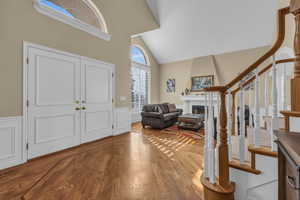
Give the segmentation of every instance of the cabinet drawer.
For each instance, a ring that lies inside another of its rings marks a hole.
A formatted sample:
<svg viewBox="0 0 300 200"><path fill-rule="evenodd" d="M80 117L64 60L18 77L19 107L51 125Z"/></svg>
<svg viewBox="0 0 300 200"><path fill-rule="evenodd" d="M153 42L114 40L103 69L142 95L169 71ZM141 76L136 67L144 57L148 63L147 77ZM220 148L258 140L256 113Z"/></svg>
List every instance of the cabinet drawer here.
<svg viewBox="0 0 300 200"><path fill-rule="evenodd" d="M296 166L295 165L291 160L287 159L286 164L286 193L287 197L285 197L289 200L300 200L299 195L299 173Z"/></svg>

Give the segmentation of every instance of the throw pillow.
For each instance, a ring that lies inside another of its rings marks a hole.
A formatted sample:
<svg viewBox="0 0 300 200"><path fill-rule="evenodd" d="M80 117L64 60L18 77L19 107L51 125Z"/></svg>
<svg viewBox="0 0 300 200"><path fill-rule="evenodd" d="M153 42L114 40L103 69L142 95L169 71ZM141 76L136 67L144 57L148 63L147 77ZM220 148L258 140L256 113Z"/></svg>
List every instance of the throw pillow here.
<svg viewBox="0 0 300 200"><path fill-rule="evenodd" d="M177 111L176 106L175 104L168 104L168 108L170 113L172 112L176 112Z"/></svg>
<svg viewBox="0 0 300 200"><path fill-rule="evenodd" d="M168 107L166 104L160 104L159 106L161 110L161 113L164 114L168 113L169 112Z"/></svg>

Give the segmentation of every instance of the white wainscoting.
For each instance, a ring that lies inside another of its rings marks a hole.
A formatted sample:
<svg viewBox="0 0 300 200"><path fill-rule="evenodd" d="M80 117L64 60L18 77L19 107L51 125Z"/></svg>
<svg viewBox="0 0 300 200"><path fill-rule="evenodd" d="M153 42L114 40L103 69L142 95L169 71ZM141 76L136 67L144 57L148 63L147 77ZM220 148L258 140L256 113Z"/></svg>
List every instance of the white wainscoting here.
<svg viewBox="0 0 300 200"><path fill-rule="evenodd" d="M259 175L250 174L250 173L235 169L230 169L231 180L235 182L236 186L235 199L238 200L274 200L278 199L277 192L273 192L278 190L278 169L277 158L274 158L266 156L256 155L256 163L257 169L261 170L263 173Z"/></svg>
<svg viewBox="0 0 300 200"><path fill-rule="evenodd" d="M26 149L25 140L25 136L23 135L22 126L22 117L10 117L6 118L0 118L0 170L3 169L18 165L24 163L27 159L25 149Z"/></svg>
<svg viewBox="0 0 300 200"><path fill-rule="evenodd" d="M300 132L300 118L298 117L290 117L290 131L293 132Z"/></svg>
<svg viewBox="0 0 300 200"><path fill-rule="evenodd" d="M115 126L114 130L114 134L115 136L118 135L129 132L131 129L131 110L127 107L122 107L120 108L115 108L114 117L114 126Z"/></svg>

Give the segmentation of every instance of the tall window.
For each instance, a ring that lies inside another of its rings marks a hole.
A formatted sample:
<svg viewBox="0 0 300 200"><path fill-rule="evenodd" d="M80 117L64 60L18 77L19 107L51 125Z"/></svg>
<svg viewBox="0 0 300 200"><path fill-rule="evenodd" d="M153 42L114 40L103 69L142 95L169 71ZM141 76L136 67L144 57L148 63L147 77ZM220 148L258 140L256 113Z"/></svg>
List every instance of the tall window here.
<svg viewBox="0 0 300 200"><path fill-rule="evenodd" d="M60 21L79 29L106 40L110 40L110 36L107 30L107 26L104 19L97 6L93 2L92 0L36 0L35 7L39 12Z"/></svg>
<svg viewBox="0 0 300 200"><path fill-rule="evenodd" d="M134 46L133 46L131 50L131 55L132 63L131 74L132 82L131 93L132 99L133 121L139 121L140 119L140 112L142 111L142 107L146 104L150 104L150 69L147 57L144 52L140 47Z"/></svg>

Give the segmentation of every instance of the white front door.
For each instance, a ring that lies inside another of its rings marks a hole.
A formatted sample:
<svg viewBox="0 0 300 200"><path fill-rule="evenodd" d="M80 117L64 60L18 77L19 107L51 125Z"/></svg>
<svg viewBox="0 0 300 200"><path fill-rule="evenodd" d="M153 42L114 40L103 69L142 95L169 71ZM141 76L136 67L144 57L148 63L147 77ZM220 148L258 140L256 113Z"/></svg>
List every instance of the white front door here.
<svg viewBox="0 0 300 200"><path fill-rule="evenodd" d="M79 56L53 51L30 47L28 50L29 63L28 68L28 83L27 96L29 104L27 111L28 121L28 159L37 157L68 148L84 143L99 139L112 135L113 114L112 103L113 80L112 75L113 71L111 66L91 59L84 59Z"/></svg>
<svg viewBox="0 0 300 200"><path fill-rule="evenodd" d="M113 122L112 109L113 104L112 103L113 99L112 92L112 68L100 62L91 60L83 59L82 62L81 74L82 86L82 117L81 142L83 143L88 142L106 137L112 135L112 126Z"/></svg>
<svg viewBox="0 0 300 200"><path fill-rule="evenodd" d="M30 62L28 68L28 98L29 102L28 113L28 142L29 146L28 155L29 159L71 147L80 144L80 111L75 109L79 106L75 103L80 100L81 93L80 84L80 59L76 57L72 57L57 53L33 48L29 48L28 54Z"/></svg>

